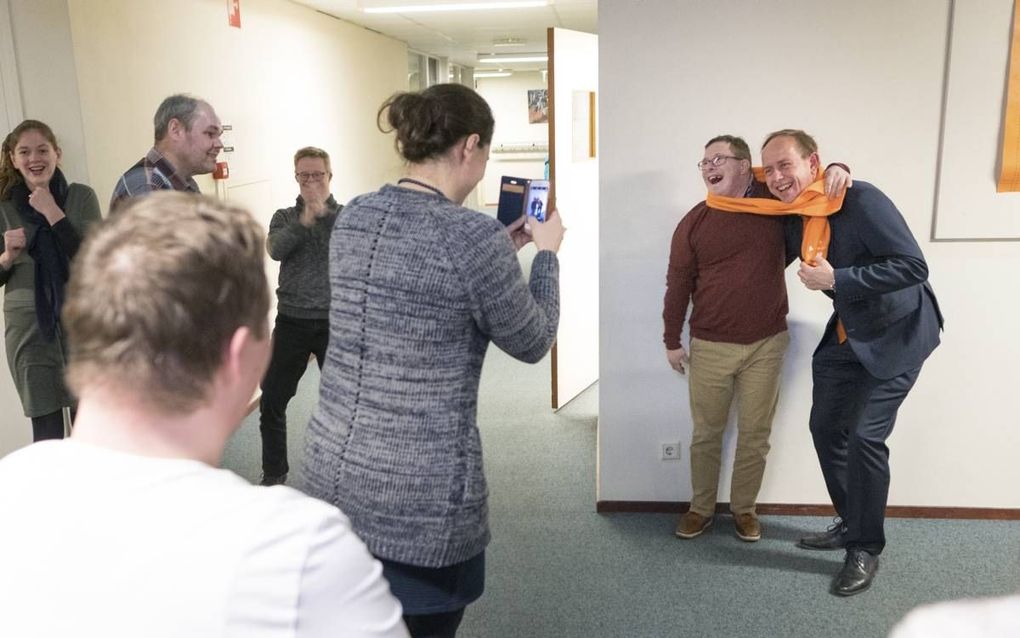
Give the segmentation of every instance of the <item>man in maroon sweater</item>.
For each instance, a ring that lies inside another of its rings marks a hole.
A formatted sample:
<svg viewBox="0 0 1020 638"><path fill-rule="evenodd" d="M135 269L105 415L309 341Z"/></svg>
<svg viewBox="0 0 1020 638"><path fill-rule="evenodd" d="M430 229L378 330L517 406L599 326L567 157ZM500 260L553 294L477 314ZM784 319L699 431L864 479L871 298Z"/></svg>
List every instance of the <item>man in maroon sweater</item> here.
<svg viewBox="0 0 1020 638"><path fill-rule="evenodd" d="M738 436L732 478L730 507L737 537L749 543L760 539L761 531L756 512L756 501L764 472L784 355L789 342L786 321L788 307L784 275L786 265L783 218L712 210L702 201L679 222L672 239L664 307L664 341L670 366L682 374L690 367L689 391L693 428L690 456L693 494L689 511L680 518L675 534L684 540L700 536L711 524L715 510L721 460L722 440L732 402L736 399ZM723 134L710 140L698 165L709 192L727 197L769 197L767 187L754 179L749 148L743 139ZM849 174L840 168L830 168L826 175L827 192L834 192L849 182ZM689 354L680 340L689 302L693 301Z"/></svg>

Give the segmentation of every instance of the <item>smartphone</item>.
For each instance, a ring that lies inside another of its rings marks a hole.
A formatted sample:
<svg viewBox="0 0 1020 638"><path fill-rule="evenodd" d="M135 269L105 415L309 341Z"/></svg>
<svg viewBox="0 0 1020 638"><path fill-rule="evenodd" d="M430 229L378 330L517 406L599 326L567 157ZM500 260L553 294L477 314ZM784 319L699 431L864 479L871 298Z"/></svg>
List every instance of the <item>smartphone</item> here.
<svg viewBox="0 0 1020 638"><path fill-rule="evenodd" d="M547 213L548 205L550 184L548 180L530 180L528 187L525 208L527 216L535 218L538 222L545 222Z"/></svg>
<svg viewBox="0 0 1020 638"><path fill-rule="evenodd" d="M525 213L525 201L529 180L525 178L502 176L497 212L497 217L504 225L508 227L516 223Z"/></svg>

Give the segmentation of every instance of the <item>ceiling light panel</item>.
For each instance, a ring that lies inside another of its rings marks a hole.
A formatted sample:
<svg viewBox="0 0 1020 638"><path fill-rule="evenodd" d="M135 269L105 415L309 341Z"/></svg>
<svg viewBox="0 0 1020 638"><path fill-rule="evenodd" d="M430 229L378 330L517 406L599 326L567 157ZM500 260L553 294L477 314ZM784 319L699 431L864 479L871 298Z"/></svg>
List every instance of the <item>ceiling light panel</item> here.
<svg viewBox="0 0 1020 638"><path fill-rule="evenodd" d="M483 56L478 56L478 64L485 64L523 63L541 63L547 61L547 55L543 54L524 54L522 55L515 55L505 56L501 55Z"/></svg>
<svg viewBox="0 0 1020 638"><path fill-rule="evenodd" d="M545 7L551 5L550 0L498 0L484 1L476 0L461 2L444 2L410 3L406 0L398 0L398 4L390 3L361 3L361 9L364 13L373 14L383 14L387 13L402 14L440 12L477 11L519 9Z"/></svg>

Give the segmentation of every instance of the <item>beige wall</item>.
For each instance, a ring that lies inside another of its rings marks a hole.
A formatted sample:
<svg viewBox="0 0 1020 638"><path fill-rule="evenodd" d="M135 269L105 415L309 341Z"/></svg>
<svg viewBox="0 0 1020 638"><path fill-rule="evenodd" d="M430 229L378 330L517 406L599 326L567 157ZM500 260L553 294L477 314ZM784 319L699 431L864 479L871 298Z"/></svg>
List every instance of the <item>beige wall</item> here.
<svg viewBox="0 0 1020 638"><path fill-rule="evenodd" d="M719 133L742 134L755 150L769 131L793 126L815 133L825 161L847 161L856 178L876 184L897 204L925 254L947 324L942 345L926 363L919 380L902 408L890 442L892 470L891 505L1020 507L1020 476L1016 362L1020 357L1015 321L1020 312L1014 273L1020 271L1020 243L932 243L931 237L950 4L948 0L861 0L855 3L826 3L824 12L814 0L751 3L740 0L651 0L638 4L607 0L599 3L601 107L601 202L603 238L601 271L602 365L600 384L600 497L605 500L690 500L686 444L691 440L686 381L667 366L662 341L661 307L670 236L678 220L706 194L695 166L706 140ZM811 396L810 356L832 308L822 295L805 291L791 270L788 274L792 333L761 502L824 503L828 501L807 427ZM956 4L982 32L1003 38L1011 0L959 0ZM991 66L998 85L994 113L999 119L1007 61L1003 55L976 60L982 74ZM659 443L679 439L685 443L683 462L659 461ZM970 122L984 139L988 122ZM728 463L720 498L728 501ZM993 181L968 186L995 190ZM975 208L954 214L981 214Z"/></svg>
<svg viewBox="0 0 1020 638"><path fill-rule="evenodd" d="M9 130L22 119L22 107L19 87L9 0L0 0L0 134Z"/></svg>
<svg viewBox="0 0 1020 638"><path fill-rule="evenodd" d="M82 109L94 185L102 201L107 201L117 177L152 145L152 116L161 98L178 91L202 96L213 104L224 123L235 127L227 139L237 150L228 156L231 166L230 190L261 183L258 213L268 221L274 208L289 204L296 193L291 155L299 146L320 145L333 155L334 191L340 200L375 188L399 167L390 140L375 129L375 114L382 101L393 92L406 88L406 45L284 0L248 0L243 4L242 29L229 28L222 0L181 0L170 5L158 0L115 0L99 3L84 0L69 0L71 24L80 78ZM202 177L199 184L206 193L213 190L211 180Z"/></svg>
<svg viewBox="0 0 1020 638"><path fill-rule="evenodd" d="M0 0L0 135L5 135L22 117L22 108L17 77L17 70L13 40L13 34L8 0ZM11 375L6 372L0 374L0 450L17 448L29 441L29 421L23 417ZM5 329L3 314L0 312L0 334Z"/></svg>
<svg viewBox="0 0 1020 638"><path fill-rule="evenodd" d="M292 153L303 145L323 146L332 156L334 194L341 203L392 178L402 167L389 138L375 127L375 113L386 96L407 88L406 45L284 0L244 0L241 30L229 28L223 0L178 0L172 3L149 0L10 0L25 116L48 120L62 140L69 178L91 183L105 209L117 177L152 146L152 116L161 99L174 92L190 92L210 100L225 123L235 126L227 140L238 150L229 157L232 175L223 192L226 198L248 206L266 227L275 209L292 204L297 192L293 179ZM0 456L29 442L30 433L6 370L0 377ZM206 194L215 193L212 181L205 176L198 181ZM276 264L267 268L275 288Z"/></svg>
<svg viewBox="0 0 1020 638"><path fill-rule="evenodd" d="M61 165L69 181L89 183L77 77L66 0L10 0L11 18L21 97L24 117L43 121L50 125L57 137L63 153Z"/></svg>

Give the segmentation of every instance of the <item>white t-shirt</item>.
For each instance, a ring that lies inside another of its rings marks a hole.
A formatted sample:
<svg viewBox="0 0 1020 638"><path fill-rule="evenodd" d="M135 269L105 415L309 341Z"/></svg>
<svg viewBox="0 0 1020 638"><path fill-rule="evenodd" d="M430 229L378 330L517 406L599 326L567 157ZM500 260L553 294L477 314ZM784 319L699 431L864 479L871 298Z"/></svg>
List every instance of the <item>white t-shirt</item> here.
<svg viewBox="0 0 1020 638"><path fill-rule="evenodd" d="M190 460L147 458L67 440L37 443L0 459L0 636L75 636L112 638L171 637L406 637L400 605L391 594L380 568L339 510L286 487L255 488L233 473Z"/></svg>
<svg viewBox="0 0 1020 638"><path fill-rule="evenodd" d="M1020 635L1020 594L1001 598L961 600L920 607L910 612L901 623L894 628L890 638L1015 638Z"/></svg>

